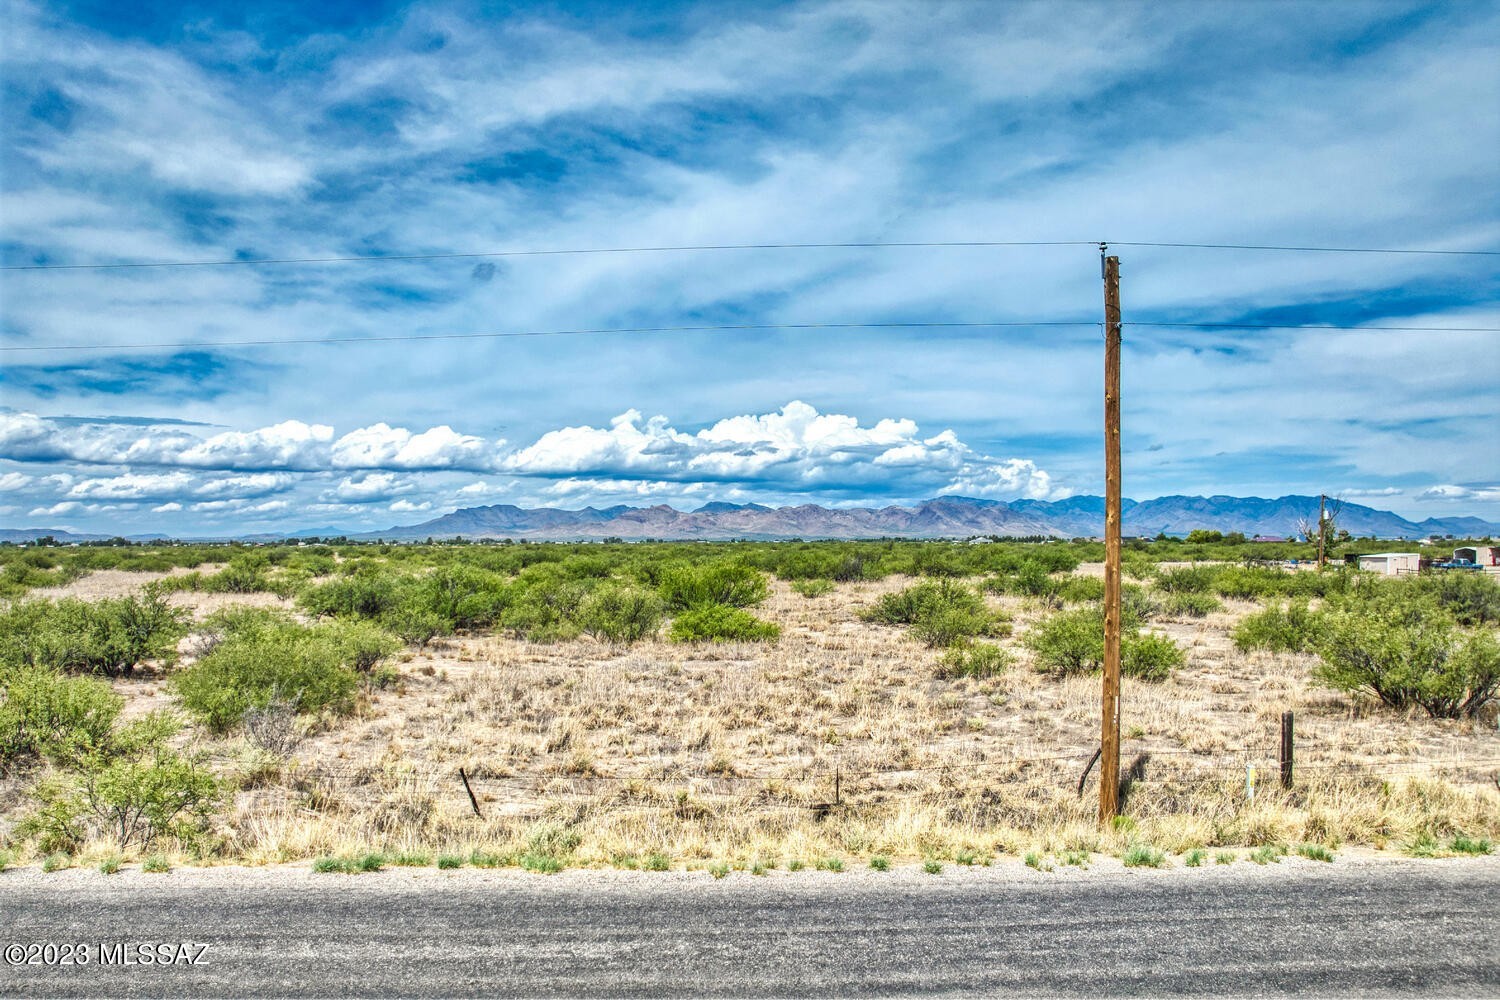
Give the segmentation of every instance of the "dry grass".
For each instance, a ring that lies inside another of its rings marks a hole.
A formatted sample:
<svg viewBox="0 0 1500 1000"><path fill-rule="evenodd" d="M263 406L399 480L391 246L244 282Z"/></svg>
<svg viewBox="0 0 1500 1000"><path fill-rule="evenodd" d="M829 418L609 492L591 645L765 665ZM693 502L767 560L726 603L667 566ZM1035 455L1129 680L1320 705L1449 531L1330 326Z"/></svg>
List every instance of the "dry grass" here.
<svg viewBox="0 0 1500 1000"><path fill-rule="evenodd" d="M318 721L288 761L267 758L238 737L205 743L236 787L221 822L219 855L256 862L371 851L522 854L539 828L565 828L577 836L574 864L632 864L655 852L689 865L883 855L898 861L1039 850L1116 852L1141 841L1179 852L1194 847L1307 842L1395 847L1425 834L1500 837L1496 766L1464 763L1500 758L1495 722L1452 722L1403 715L1311 685L1309 657L1236 653L1227 636L1232 623L1255 606L1241 601L1207 618L1157 624L1188 650L1188 667L1163 684L1127 683L1123 708L1126 762L1149 756L1125 803L1130 822L1102 832L1094 821L1094 781L1080 798L1076 784L1097 741L1098 679L1051 679L1032 670L1019 638L1045 611L1018 598L989 598L1015 618L1017 665L994 679L936 680L938 656L897 630L860 622L858 611L912 581L892 578L808 600L778 582L759 613L784 627L779 644L685 646L651 641L623 649L585 640L546 646L486 634L436 642L421 654L403 654L398 686L369 695L353 718ZM1300 773L1291 792L1273 784L1278 720L1286 709L1297 713ZM118 682L133 712L165 703L159 678ZM458 769L469 775L485 816L474 817ZM1257 797L1245 801L1246 764L1258 770ZM11 789L0 805L13 818L26 798Z"/></svg>

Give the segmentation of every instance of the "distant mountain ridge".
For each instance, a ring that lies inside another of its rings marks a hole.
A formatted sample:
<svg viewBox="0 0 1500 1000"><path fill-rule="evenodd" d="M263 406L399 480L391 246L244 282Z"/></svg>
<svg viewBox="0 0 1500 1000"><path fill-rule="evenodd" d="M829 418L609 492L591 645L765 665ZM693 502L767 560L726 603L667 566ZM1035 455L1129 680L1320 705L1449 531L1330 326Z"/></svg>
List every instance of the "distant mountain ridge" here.
<svg viewBox="0 0 1500 1000"><path fill-rule="evenodd" d="M987 535L1010 536L1097 537L1103 533L1104 498L1084 495L1056 501L998 501L949 495L908 506L829 508L814 504L778 507L714 501L687 512L666 505L528 509L506 504L461 509L418 524L359 534L328 528L237 536L242 540L269 541L280 538L348 536L355 539L404 541L453 538L570 541L605 539L736 540L899 538L958 538ZM1122 500L1125 535L1183 535L1198 529L1287 537L1297 534L1300 523L1317 521L1318 497L1293 495L1278 498L1171 496L1146 501ZM1500 524L1473 517L1431 518L1418 522L1359 504L1343 503L1337 526L1357 536L1413 540L1431 535L1500 536ZM21 542L48 535L64 543L108 538L103 535L79 535L56 529L0 529L0 541ZM130 536L134 542L168 537L167 535Z"/></svg>
<svg viewBox="0 0 1500 1000"><path fill-rule="evenodd" d="M986 535L1016 536L1093 537L1103 533L1104 498L1081 495L1058 501L1016 500L1011 502L942 495L912 506L828 508L813 504L772 508L757 504L709 503L689 512L667 506L587 508L575 511L547 508L528 510L509 505L462 509L416 525L366 533L361 538L400 540L432 538L527 538L540 540L643 539L751 540L891 537L928 538ZM1167 496L1147 501L1122 500L1126 535L1183 535L1197 529L1288 537L1297 534L1300 522L1317 520L1318 497L1292 495L1273 499L1260 498ZM1354 535L1410 539L1439 535L1500 534L1500 524L1469 517L1431 518L1417 523L1388 511L1345 502L1337 524Z"/></svg>

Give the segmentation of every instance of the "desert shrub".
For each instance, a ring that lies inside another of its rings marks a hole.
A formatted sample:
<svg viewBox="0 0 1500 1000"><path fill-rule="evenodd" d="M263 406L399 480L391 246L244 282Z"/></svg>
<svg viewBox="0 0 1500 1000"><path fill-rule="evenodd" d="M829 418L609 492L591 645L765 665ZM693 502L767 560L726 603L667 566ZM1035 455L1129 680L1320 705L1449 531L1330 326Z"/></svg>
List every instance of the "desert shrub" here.
<svg viewBox="0 0 1500 1000"><path fill-rule="evenodd" d="M533 576L523 584L517 599L504 613L501 623L520 637L532 642L554 642L575 637L582 631L576 617L592 587L590 583L548 574Z"/></svg>
<svg viewBox="0 0 1500 1000"><path fill-rule="evenodd" d="M969 677L980 678L994 676L1003 672L1013 661L1013 656L1007 649L992 643L975 642L951 646L940 660L936 673L939 678Z"/></svg>
<svg viewBox="0 0 1500 1000"><path fill-rule="evenodd" d="M172 682L183 705L213 731L224 732L238 724L250 708L265 708L277 699L288 699L300 714L326 709L342 712L351 708L359 683L358 668L370 669L383 653L394 648L393 641L368 624L344 623L304 626L280 614L246 610L210 621L223 637L197 662L173 676Z"/></svg>
<svg viewBox="0 0 1500 1000"><path fill-rule="evenodd" d="M1054 614L1033 626L1025 635L1024 642L1033 652L1038 666L1046 672L1064 675L1091 672L1101 668L1103 657L1103 615L1100 609L1087 607Z"/></svg>
<svg viewBox="0 0 1500 1000"><path fill-rule="evenodd" d="M613 643L630 643L652 636L658 631L665 613L665 602L655 593L638 587L619 585L605 585L596 589L585 597L578 610L578 624L584 632Z"/></svg>
<svg viewBox="0 0 1500 1000"><path fill-rule="evenodd" d="M1162 571L1157 577L1155 584L1158 589L1170 594L1209 594L1213 591L1220 567L1205 565L1194 565Z"/></svg>
<svg viewBox="0 0 1500 1000"><path fill-rule="evenodd" d="M266 571L267 561L262 554L233 556L228 565L217 573L202 577L197 589L214 593L244 593L269 591L274 588Z"/></svg>
<svg viewBox="0 0 1500 1000"><path fill-rule="evenodd" d="M85 575L88 571L74 564L58 567L55 561L44 553L31 552L20 558L6 563L0 570L0 598L16 598L35 588L62 586Z"/></svg>
<svg viewBox="0 0 1500 1000"><path fill-rule="evenodd" d="M1237 566L1221 568L1216 575L1213 586L1214 592L1223 597L1249 600L1286 594L1292 590L1294 577L1312 574L1291 574L1279 569Z"/></svg>
<svg viewBox="0 0 1500 1000"><path fill-rule="evenodd" d="M1430 716L1448 718L1473 716L1500 691L1500 644L1487 632L1467 634L1456 628L1447 613L1437 610L1418 615L1382 613L1368 609L1332 611L1324 616L1314 646L1322 662L1315 675L1325 684L1343 691L1367 690L1395 709L1419 704Z"/></svg>
<svg viewBox="0 0 1500 1000"><path fill-rule="evenodd" d="M973 588L951 580L925 581L896 593L883 595L875 605L861 615L866 620L890 625L909 624L914 636L933 648L941 648L975 636L1008 633L1008 622L990 611L982 598Z"/></svg>
<svg viewBox="0 0 1500 1000"><path fill-rule="evenodd" d="M169 743L180 726L169 714L155 713L116 729L103 746L93 749L79 761L77 773L44 784L37 794L38 808L19 825L18 833L37 837L42 850L74 849L95 835L110 835L121 848L136 844L143 847L166 835L191 843L205 834L219 796L219 782L200 760L184 756Z"/></svg>
<svg viewBox="0 0 1500 1000"><path fill-rule="evenodd" d="M795 580L791 585L793 590L807 598L814 598L826 595L834 591L835 585L832 580L818 578Z"/></svg>
<svg viewBox="0 0 1500 1000"><path fill-rule="evenodd" d="M3 677L3 699L0 703L0 774L17 762L30 758L46 757L62 765L72 764L105 744L123 704L123 699L114 693L106 683L90 678L67 677L45 668L32 666L11 669Z"/></svg>
<svg viewBox="0 0 1500 1000"><path fill-rule="evenodd" d="M367 572L356 572L308 587L298 596L298 605L310 614L318 617L328 616L378 618L395 606L398 600L396 580L390 574ZM357 568L354 563L345 563L351 571Z"/></svg>
<svg viewBox="0 0 1500 1000"><path fill-rule="evenodd" d="M1500 583L1488 575L1472 572L1445 572L1422 578L1413 587L1431 595L1439 606L1447 610L1461 626L1493 625L1500 621Z"/></svg>
<svg viewBox="0 0 1500 1000"><path fill-rule="evenodd" d="M1232 630L1231 637L1237 649L1243 652L1259 649L1277 652L1304 652L1309 650L1317 635L1319 616L1308 608L1306 602L1293 600L1284 605L1278 604L1244 617Z"/></svg>
<svg viewBox="0 0 1500 1000"><path fill-rule="evenodd" d="M1173 671L1182 667L1186 661L1186 653L1167 635L1160 633L1148 633L1141 635L1126 634L1122 638L1121 661L1121 671L1124 675L1147 681L1159 681L1167 679Z"/></svg>
<svg viewBox="0 0 1500 1000"><path fill-rule="evenodd" d="M407 644L422 648L435 637L451 631L451 622L435 612L411 603L403 602L383 613L379 619L380 625Z"/></svg>
<svg viewBox="0 0 1500 1000"><path fill-rule="evenodd" d="M1036 666L1045 672L1060 675L1089 673L1102 668L1104 652L1104 617L1102 607L1090 606L1058 613L1039 623L1026 633L1025 642L1035 655ZM1162 680L1185 661L1185 654L1166 636L1158 634L1138 635L1140 621L1127 614L1122 615L1121 640L1121 669L1123 673L1150 680Z"/></svg>
<svg viewBox="0 0 1500 1000"><path fill-rule="evenodd" d="M1056 590L1059 597L1066 603L1084 603L1102 601L1105 596L1105 581L1102 577L1082 576L1071 576L1060 581Z"/></svg>
<svg viewBox="0 0 1500 1000"><path fill-rule="evenodd" d="M1209 614L1223 609L1222 602L1209 593L1185 592L1172 594L1165 603L1165 610L1167 614L1177 617L1198 618L1205 617Z"/></svg>
<svg viewBox="0 0 1500 1000"><path fill-rule="evenodd" d="M720 604L710 604L681 612L674 619L669 630L669 638L675 642L714 641L771 641L779 638L780 630L778 625L760 619L742 609Z"/></svg>
<svg viewBox="0 0 1500 1000"><path fill-rule="evenodd" d="M1135 623L1142 622L1160 617L1164 610L1163 603L1155 593L1140 585L1127 583L1121 587L1122 620Z"/></svg>
<svg viewBox="0 0 1500 1000"><path fill-rule="evenodd" d="M1051 576L1046 567L1036 561L1028 559L1022 563L1010 580L1010 592L1033 597L1046 597L1058 593L1061 583Z"/></svg>
<svg viewBox="0 0 1500 1000"><path fill-rule="evenodd" d="M710 563L701 565L678 564L662 571L659 590L669 610L675 612L712 605L742 608L759 604L769 596L768 582L764 574L750 566L737 563Z"/></svg>
<svg viewBox="0 0 1500 1000"><path fill-rule="evenodd" d="M126 676L142 663L151 659L169 660L174 656L177 642L186 632L187 613L168 604L161 592L153 588L138 596L133 595L90 602L75 599L28 601L0 612L0 665L41 667L58 670Z"/></svg>
<svg viewBox="0 0 1500 1000"><path fill-rule="evenodd" d="M443 621L443 631L489 627L498 621L515 596L505 578L495 573L464 565L451 565L437 568L431 573L413 580L404 581L397 589L396 610L425 613Z"/></svg>

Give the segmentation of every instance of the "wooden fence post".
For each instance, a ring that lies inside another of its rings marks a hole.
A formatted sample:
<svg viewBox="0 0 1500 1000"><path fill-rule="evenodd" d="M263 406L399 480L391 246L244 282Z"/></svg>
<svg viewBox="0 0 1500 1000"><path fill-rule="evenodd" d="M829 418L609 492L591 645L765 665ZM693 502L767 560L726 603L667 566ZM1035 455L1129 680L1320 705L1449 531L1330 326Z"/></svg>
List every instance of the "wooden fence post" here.
<svg viewBox="0 0 1500 1000"><path fill-rule="evenodd" d="M463 768L459 767L459 775L463 784L476 817L483 819L477 799L470 785L469 781Z"/></svg>
<svg viewBox="0 0 1500 1000"><path fill-rule="evenodd" d="M1280 748L1280 775L1283 788L1290 789L1293 783L1294 751L1294 716L1292 711L1285 711L1281 717Z"/></svg>

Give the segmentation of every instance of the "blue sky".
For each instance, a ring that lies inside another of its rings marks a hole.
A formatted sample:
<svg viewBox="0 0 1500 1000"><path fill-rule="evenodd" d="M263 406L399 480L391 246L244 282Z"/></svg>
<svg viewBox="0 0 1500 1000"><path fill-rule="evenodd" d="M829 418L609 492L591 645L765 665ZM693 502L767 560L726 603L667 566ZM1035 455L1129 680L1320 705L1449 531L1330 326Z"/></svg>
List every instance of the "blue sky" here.
<svg viewBox="0 0 1500 1000"><path fill-rule="evenodd" d="M1093 240L1500 250L1500 6L1490 3L661 3L6 4L0 247L7 266L716 244ZM885 504L939 495L1052 498L1102 491L1100 333L1096 327L835 328L223 347L222 343L680 326L1097 321L1102 310L1094 246L743 250L0 273L0 347L0 373L0 525L190 534L322 526L357 529L416 522L460 506L738 501ZM1331 493L1412 516L1475 514L1500 521L1500 334L1321 331L1310 326L1500 327L1500 257L1285 253L1120 246L1125 321L1286 324L1278 331L1126 327L1124 434L1126 495Z"/></svg>

